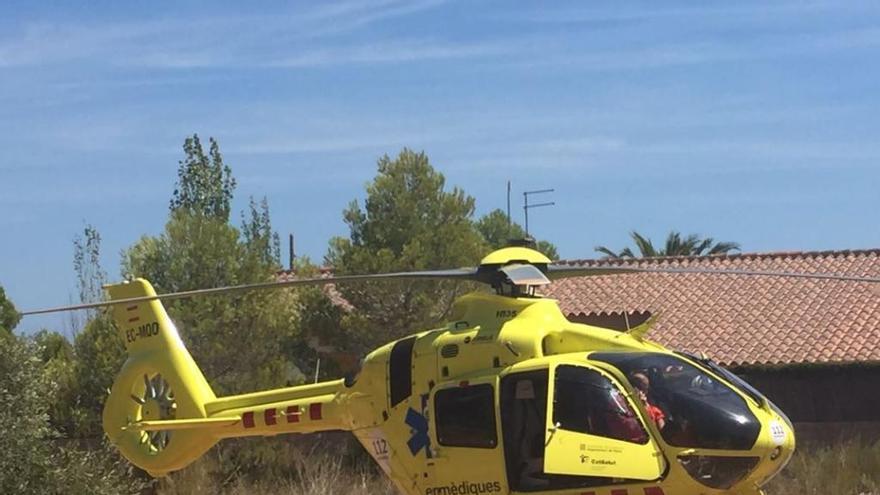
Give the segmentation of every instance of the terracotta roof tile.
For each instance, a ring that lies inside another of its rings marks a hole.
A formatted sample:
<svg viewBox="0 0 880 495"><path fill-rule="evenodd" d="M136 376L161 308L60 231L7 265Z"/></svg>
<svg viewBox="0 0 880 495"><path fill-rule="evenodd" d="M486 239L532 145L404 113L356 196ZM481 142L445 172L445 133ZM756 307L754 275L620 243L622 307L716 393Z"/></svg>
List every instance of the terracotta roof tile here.
<svg viewBox="0 0 880 495"><path fill-rule="evenodd" d="M571 317L610 313L648 311L661 317L648 336L670 347L693 352L704 352L725 365L784 365L806 363L880 362L880 294L875 284L836 281L698 274L644 274L574 278L558 281L545 289L546 295L558 299L563 311ZM801 272L880 277L880 254L879 250L761 253L696 257L671 257L624 260L578 260L559 262L568 265L590 266L617 265L655 267L659 266Z"/></svg>
<svg viewBox="0 0 880 495"><path fill-rule="evenodd" d="M326 284L321 288L330 299L333 304L347 312L354 309L353 305L343 297L334 284ZM294 270L284 270L276 273L276 281L284 281L295 280L299 277ZM328 278L333 276L333 269L329 267L321 267L318 269L320 278Z"/></svg>

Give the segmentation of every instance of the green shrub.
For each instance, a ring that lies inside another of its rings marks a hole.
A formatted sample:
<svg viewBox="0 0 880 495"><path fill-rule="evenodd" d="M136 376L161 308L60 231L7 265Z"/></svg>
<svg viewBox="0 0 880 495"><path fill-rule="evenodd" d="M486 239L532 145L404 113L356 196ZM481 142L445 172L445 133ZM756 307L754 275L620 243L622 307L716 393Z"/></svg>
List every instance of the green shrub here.
<svg viewBox="0 0 880 495"><path fill-rule="evenodd" d="M31 340L3 333L0 337L0 438L0 493L30 494L91 493L111 494L118 493L137 493L142 485L130 475L130 468L103 444L95 448L85 450L69 445L49 424L50 403L56 398L56 383L51 368L46 366L41 359L41 348Z"/></svg>
<svg viewBox="0 0 880 495"><path fill-rule="evenodd" d="M880 495L880 442L869 444L855 439L828 446L817 446L798 449L788 466L766 488L767 495Z"/></svg>

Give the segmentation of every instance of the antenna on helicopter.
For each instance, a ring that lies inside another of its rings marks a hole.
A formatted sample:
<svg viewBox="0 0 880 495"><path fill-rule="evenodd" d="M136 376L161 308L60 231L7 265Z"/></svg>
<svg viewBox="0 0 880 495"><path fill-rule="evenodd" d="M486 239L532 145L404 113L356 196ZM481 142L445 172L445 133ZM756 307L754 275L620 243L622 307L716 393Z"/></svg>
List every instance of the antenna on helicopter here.
<svg viewBox="0 0 880 495"><path fill-rule="evenodd" d="M536 249L537 243L535 239L531 236L527 236L522 238L513 238L509 239L505 247L522 247L532 249Z"/></svg>

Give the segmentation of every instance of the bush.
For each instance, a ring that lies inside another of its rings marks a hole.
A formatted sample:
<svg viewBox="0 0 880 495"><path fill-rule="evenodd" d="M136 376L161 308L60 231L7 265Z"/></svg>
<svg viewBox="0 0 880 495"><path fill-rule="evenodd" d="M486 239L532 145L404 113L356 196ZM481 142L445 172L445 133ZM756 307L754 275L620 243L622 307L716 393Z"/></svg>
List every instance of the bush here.
<svg viewBox="0 0 880 495"><path fill-rule="evenodd" d="M49 411L52 400L56 397L55 379L41 359L41 348L31 340L4 333L0 338L0 438L0 493L100 493L104 494L125 493L138 493L141 485L130 475L130 468L123 464L117 455L103 445L96 449L84 450L69 446L49 424Z"/></svg>
<svg viewBox="0 0 880 495"><path fill-rule="evenodd" d="M767 495L880 495L880 442L869 444L855 439L828 446L817 446L798 449L786 469L770 482L766 488Z"/></svg>
<svg viewBox="0 0 880 495"><path fill-rule="evenodd" d="M48 405L43 398L54 393L53 383L42 373L42 365L34 345L11 334L0 334L0 426L0 480L0 493L31 493L47 486L52 476L52 467L47 458L49 451L46 440L52 436L48 423Z"/></svg>

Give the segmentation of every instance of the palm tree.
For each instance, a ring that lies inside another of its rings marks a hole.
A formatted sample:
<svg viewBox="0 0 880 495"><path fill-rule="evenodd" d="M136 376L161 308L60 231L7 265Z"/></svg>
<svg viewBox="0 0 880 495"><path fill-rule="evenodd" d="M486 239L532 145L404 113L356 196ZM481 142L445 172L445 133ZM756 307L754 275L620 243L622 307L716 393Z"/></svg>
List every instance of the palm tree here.
<svg viewBox="0 0 880 495"><path fill-rule="evenodd" d="M661 249L656 249L651 240L633 230L630 235L639 253L639 257L676 256L695 256L721 254L726 254L732 251L740 251L740 244L733 242L717 242L710 237L704 239L696 234L691 234L684 238L678 231L671 231L666 238L665 246ZM637 257L629 247L617 252L613 251L605 246L596 246L595 251L604 254L606 258L632 258Z"/></svg>

